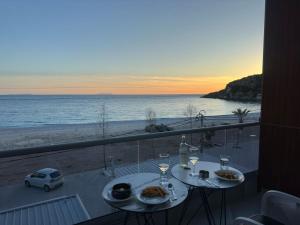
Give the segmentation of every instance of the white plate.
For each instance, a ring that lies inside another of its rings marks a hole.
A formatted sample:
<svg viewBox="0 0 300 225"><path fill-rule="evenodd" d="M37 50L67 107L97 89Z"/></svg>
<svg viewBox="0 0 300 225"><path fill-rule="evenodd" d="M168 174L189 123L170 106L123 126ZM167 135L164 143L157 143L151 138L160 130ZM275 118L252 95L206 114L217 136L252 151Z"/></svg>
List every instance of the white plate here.
<svg viewBox="0 0 300 225"><path fill-rule="evenodd" d="M222 180L229 181L238 181L242 180L243 176L243 174L237 171L233 170L219 170L215 171L215 176L220 179ZM217 175L219 174L216 174L220 172L228 172L233 173L236 177L236 179L230 179Z"/></svg>
<svg viewBox="0 0 300 225"><path fill-rule="evenodd" d="M153 197L149 198L149 197L142 196L142 192L143 191L139 192L136 196L137 199L141 202L148 205L157 205L162 204L168 202L170 198L170 194L165 195L164 197Z"/></svg>
<svg viewBox="0 0 300 225"><path fill-rule="evenodd" d="M117 199L112 196L112 189L108 190L108 191L105 197L106 200L114 203L120 203L125 202L131 199L133 197L132 193L128 198L124 199Z"/></svg>

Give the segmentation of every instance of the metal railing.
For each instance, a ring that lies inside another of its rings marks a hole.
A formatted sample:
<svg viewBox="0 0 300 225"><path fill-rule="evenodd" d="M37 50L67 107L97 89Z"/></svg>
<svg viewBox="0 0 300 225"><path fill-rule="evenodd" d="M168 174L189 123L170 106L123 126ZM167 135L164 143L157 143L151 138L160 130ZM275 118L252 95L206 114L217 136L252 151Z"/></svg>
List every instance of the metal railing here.
<svg viewBox="0 0 300 225"><path fill-rule="evenodd" d="M177 130L173 131L161 132L146 134L136 135L132 135L102 139L90 141L77 142L62 144L34 147L11 150L0 151L0 158L4 158L18 156L34 154L41 153L54 152L72 149L78 149L82 148L98 146L103 145L120 143L124 142L137 141L158 138L167 137L185 134L189 134L200 133L208 131L214 131L230 129L239 128L251 127L260 125L260 122L250 122L248 123L243 123L227 125L215 126L201 128L187 129Z"/></svg>

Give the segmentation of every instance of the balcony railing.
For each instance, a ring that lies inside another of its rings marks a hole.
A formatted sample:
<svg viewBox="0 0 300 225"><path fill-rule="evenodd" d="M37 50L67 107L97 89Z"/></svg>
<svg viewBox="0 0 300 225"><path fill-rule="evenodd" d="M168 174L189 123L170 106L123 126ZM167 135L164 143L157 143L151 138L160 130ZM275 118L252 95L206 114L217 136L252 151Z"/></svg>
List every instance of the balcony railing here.
<svg viewBox="0 0 300 225"><path fill-rule="evenodd" d="M53 152L66 150L73 149L77 149L98 146L102 145L115 144L125 142L145 140L159 138L168 137L186 134L197 134L209 131L215 131L235 129L241 129L249 127L258 126L260 122L251 122L247 123L243 123L227 125L215 126L200 128L189 129L185 129L173 131L161 132L147 134L124 136L97 140L77 142L64 144L52 145L43 146L26 148L14 150L10 150L0 151L0 158L10 157L15 156L26 155L40 153Z"/></svg>
<svg viewBox="0 0 300 225"><path fill-rule="evenodd" d="M178 130L166 132L116 137L111 138L88 141L28 148L12 150L0 151L0 198L4 200L5 204L0 203L0 211L57 197L78 194L90 215L94 217L100 216L111 212L111 210L103 201L101 197L101 189L109 179L107 176L103 176L102 171L106 175L122 176L129 173L138 172L159 172L156 162L160 153L169 152L173 163L176 163L179 145L181 139L181 135L186 135L187 143L203 148L203 158L199 160L205 160L219 162L219 154L226 154L231 156L230 162L232 166L236 167L246 173L257 170L258 154L259 122L253 122L247 123ZM26 188L23 183L24 178L27 174L44 167L53 167L59 169L65 176L65 185L45 196L42 190L32 189ZM16 191L16 199L9 197ZM205 135L205 142L203 138Z"/></svg>

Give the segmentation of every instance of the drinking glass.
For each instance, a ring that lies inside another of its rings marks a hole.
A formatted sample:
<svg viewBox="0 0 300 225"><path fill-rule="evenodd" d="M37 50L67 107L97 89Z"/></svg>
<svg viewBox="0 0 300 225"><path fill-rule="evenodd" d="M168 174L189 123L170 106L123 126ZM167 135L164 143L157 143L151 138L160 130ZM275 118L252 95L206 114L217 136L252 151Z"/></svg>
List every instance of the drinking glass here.
<svg viewBox="0 0 300 225"><path fill-rule="evenodd" d="M230 157L229 155L220 155L220 169L223 170L227 170L229 169L229 165Z"/></svg>
<svg viewBox="0 0 300 225"><path fill-rule="evenodd" d="M168 181L167 172L169 168L170 161L169 154L167 153L163 153L159 154L159 161L160 177L160 183L162 186L167 185L168 185Z"/></svg>
<svg viewBox="0 0 300 225"><path fill-rule="evenodd" d="M199 148L193 146L189 148L190 152L190 154L189 159L192 165L192 172L189 174L192 176L198 176L198 174L196 172L196 165L199 160Z"/></svg>

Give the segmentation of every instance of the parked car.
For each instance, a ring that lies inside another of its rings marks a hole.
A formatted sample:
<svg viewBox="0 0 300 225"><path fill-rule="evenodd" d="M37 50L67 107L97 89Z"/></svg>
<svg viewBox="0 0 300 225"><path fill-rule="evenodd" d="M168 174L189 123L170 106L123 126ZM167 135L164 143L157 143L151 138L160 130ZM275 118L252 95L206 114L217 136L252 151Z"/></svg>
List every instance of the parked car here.
<svg viewBox="0 0 300 225"><path fill-rule="evenodd" d="M62 174L56 169L48 168L44 168L26 176L25 179L25 184L27 187L36 186L34 187L39 187L44 189L44 191L49 192L50 190L62 185L63 185L64 179Z"/></svg>

